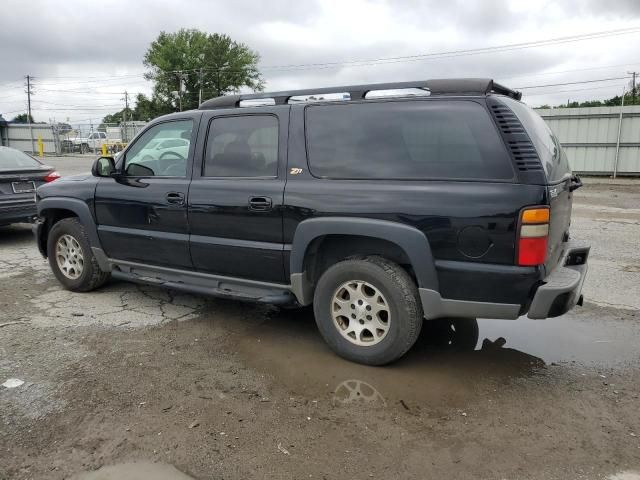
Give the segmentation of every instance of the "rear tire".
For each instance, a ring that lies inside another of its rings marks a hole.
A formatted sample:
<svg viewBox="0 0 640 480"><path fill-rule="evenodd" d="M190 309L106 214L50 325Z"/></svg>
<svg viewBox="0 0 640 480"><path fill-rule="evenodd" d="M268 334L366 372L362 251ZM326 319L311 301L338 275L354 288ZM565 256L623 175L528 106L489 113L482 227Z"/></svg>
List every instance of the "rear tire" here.
<svg viewBox="0 0 640 480"><path fill-rule="evenodd" d="M314 296L314 310L316 322L321 334L332 350L345 359L368 365L385 365L403 356L414 344L422 328L423 313L416 285L407 272L398 265L381 257L372 256L361 259L351 259L340 262L327 269L319 279Z"/></svg>
<svg viewBox="0 0 640 480"><path fill-rule="evenodd" d="M54 274L65 289L80 292L85 292L93 290L103 285L110 278L110 273L101 270L90 246L84 227L77 218L66 218L54 224L49 233L47 240L47 250L49 263Z"/></svg>

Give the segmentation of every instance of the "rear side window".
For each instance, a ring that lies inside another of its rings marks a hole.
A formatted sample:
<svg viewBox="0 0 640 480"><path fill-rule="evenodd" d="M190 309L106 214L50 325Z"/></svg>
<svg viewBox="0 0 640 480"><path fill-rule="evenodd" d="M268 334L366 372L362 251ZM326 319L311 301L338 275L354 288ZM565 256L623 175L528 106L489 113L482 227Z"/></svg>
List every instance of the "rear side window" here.
<svg viewBox="0 0 640 480"><path fill-rule="evenodd" d="M211 123L207 142L203 176L208 177L277 177L278 143L278 120L275 116L267 115L248 115L244 116L223 117L214 119Z"/></svg>
<svg viewBox="0 0 640 480"><path fill-rule="evenodd" d="M342 179L512 179L514 174L508 154L488 114L480 104L472 101L402 101L353 104L308 106L306 110L306 130L310 170L315 176Z"/></svg>
<svg viewBox="0 0 640 480"><path fill-rule="evenodd" d="M562 180L572 173L565 153L561 147L559 142L554 134L543 119L534 111L524 104L520 102L504 96L501 100L508 105L523 125L535 147L549 182L554 182Z"/></svg>

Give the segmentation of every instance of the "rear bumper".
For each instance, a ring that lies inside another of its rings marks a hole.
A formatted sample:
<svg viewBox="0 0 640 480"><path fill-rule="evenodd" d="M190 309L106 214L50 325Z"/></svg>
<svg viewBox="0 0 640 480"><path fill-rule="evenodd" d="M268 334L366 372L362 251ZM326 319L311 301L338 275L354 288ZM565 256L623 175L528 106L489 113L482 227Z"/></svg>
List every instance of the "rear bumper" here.
<svg viewBox="0 0 640 480"><path fill-rule="evenodd" d="M544 284L537 288L527 315L530 319L540 319L556 317L561 315L572 309L577 303L581 302L581 292L587 271L587 261L590 249L589 245L571 241L568 245L562 258L557 267L543 280Z"/></svg>
<svg viewBox="0 0 640 480"><path fill-rule="evenodd" d="M0 203L0 225L14 223L32 221L37 214L36 205L33 199L28 200L4 201Z"/></svg>

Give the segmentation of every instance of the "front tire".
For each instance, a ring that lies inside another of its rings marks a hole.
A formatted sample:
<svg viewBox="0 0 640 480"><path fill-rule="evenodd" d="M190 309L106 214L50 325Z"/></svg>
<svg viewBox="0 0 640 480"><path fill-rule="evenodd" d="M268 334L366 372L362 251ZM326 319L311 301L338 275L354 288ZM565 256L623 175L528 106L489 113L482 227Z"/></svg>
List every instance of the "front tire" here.
<svg viewBox="0 0 640 480"><path fill-rule="evenodd" d="M400 266L381 257L372 256L361 259L351 259L340 262L327 269L319 279L314 296L314 310L316 322L321 334L332 350L342 357L355 362L371 365L385 365L401 357L413 346L421 330L423 314L416 285L407 272Z"/></svg>
<svg viewBox="0 0 640 480"><path fill-rule="evenodd" d="M65 289L80 292L85 292L93 290L103 285L109 278L110 274L101 270L95 257L90 247L89 241L83 226L77 218L66 218L54 224L49 233L47 241L47 250L49 263L54 274Z"/></svg>

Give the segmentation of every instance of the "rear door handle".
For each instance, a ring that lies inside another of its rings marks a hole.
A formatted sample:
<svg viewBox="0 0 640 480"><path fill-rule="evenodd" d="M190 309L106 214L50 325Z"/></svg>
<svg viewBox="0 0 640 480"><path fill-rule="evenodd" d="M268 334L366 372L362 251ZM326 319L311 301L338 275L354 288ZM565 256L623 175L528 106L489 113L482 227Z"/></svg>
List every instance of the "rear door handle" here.
<svg viewBox="0 0 640 480"><path fill-rule="evenodd" d="M272 200L270 197L260 196L254 196L249 198L249 209L253 211L267 211L271 210L272 206Z"/></svg>
<svg viewBox="0 0 640 480"><path fill-rule="evenodd" d="M166 194L166 199L168 203L178 205L183 205L185 201L185 197L184 193L178 192L170 192Z"/></svg>

